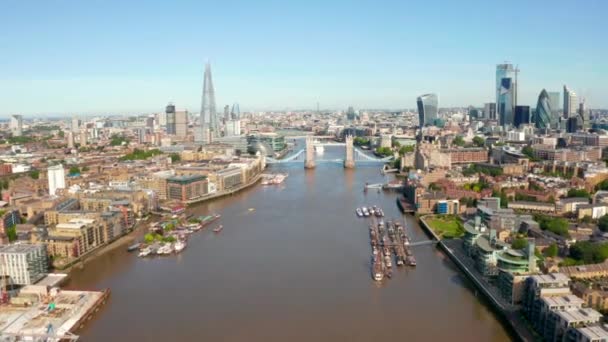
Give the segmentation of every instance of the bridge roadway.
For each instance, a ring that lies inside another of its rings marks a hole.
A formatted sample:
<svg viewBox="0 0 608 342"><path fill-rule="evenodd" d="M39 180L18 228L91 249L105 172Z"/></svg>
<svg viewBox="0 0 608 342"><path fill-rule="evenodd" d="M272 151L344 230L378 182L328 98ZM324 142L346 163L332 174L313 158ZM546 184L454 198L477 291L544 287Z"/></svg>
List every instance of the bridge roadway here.
<svg viewBox="0 0 608 342"><path fill-rule="evenodd" d="M356 156L360 157L359 159L355 158L355 162L372 163L385 163L393 159L393 157L379 158L375 158L370 156L366 154L362 151L355 147ZM305 153L305 149L301 149L294 154L286 158L282 159L277 159L269 157L266 158L266 163L269 164L289 163L291 162L296 163L300 163L304 161L296 159L300 156ZM315 162L344 162L344 160L338 158L336 159L315 159ZM340 145L339 143L337 144L324 144L325 146L330 145ZM346 144L340 144L343 146Z"/></svg>

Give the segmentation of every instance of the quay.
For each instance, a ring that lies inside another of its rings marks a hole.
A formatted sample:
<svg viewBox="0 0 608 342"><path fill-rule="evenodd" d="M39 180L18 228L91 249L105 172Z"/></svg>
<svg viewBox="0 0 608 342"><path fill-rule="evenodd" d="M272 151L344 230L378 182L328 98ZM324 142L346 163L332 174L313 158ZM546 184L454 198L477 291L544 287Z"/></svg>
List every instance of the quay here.
<svg viewBox="0 0 608 342"><path fill-rule="evenodd" d="M398 208L403 212L401 213L411 213L411 214L415 213L415 208L407 201L403 198L398 197L396 200Z"/></svg>
<svg viewBox="0 0 608 342"><path fill-rule="evenodd" d="M495 287L491 286L476 269L472 260L466 256L462 247L462 239L442 239L429 227L424 216L419 219L420 225L427 234L432 238L438 241L437 245L458 267L474 285L476 289L482 293L492 309L500 317L502 321L508 323L507 327L514 337L521 341L534 341L536 338L526 322L522 318L519 308L505 301Z"/></svg>
<svg viewBox="0 0 608 342"><path fill-rule="evenodd" d="M53 288L49 290L47 286L30 285L23 288L17 297L11 298L11 303L0 306L0 340L5 341L77 341L80 337L74 334L86 324L100 309L108 300L110 293L109 289L102 291L66 291Z"/></svg>

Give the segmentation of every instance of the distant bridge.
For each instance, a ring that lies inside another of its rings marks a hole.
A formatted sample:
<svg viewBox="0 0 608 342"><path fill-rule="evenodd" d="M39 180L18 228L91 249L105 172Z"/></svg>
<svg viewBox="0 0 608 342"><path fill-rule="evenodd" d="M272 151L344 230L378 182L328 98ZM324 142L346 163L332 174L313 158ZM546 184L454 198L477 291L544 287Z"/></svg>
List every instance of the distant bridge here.
<svg viewBox="0 0 608 342"><path fill-rule="evenodd" d="M355 163L366 163L364 164L374 163L383 164L390 161L395 157L391 156L382 158L377 158L370 156L359 149L355 147ZM266 157L266 164L276 164L299 163L303 163L305 158L299 158L307 151L304 149L302 149L288 157L283 159L277 159L270 157ZM338 159L315 159L315 162L320 163L344 163L344 159L336 158ZM336 143L336 144L331 143L327 144L318 144L322 145L329 146L327 145L345 146L345 144Z"/></svg>

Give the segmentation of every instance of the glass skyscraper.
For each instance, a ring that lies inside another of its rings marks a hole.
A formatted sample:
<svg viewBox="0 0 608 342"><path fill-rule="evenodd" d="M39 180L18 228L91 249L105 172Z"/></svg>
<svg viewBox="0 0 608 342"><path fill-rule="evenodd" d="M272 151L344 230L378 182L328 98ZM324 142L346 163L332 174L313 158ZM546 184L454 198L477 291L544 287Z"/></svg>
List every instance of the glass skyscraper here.
<svg viewBox="0 0 608 342"><path fill-rule="evenodd" d="M530 107L528 106L516 106L515 108L514 121L514 126L518 128L522 125L531 123L530 122Z"/></svg>
<svg viewBox="0 0 608 342"><path fill-rule="evenodd" d="M552 116L551 100L549 95L544 88L539 95L535 113L534 118L535 127L542 129L549 128L551 124Z"/></svg>
<svg viewBox="0 0 608 342"><path fill-rule="evenodd" d="M498 64L496 71L496 94L497 114L499 118L499 122L501 126L509 125L513 125L514 121L514 108L516 104L516 97L517 87L515 79L516 71L511 64Z"/></svg>
<svg viewBox="0 0 608 342"><path fill-rule="evenodd" d="M559 91L548 91L547 93L549 97L549 102L552 113L551 118L551 127L553 128L557 128L561 117L562 117L561 106L560 98L561 94Z"/></svg>
<svg viewBox="0 0 608 342"><path fill-rule="evenodd" d="M435 94L425 94L417 97L417 104L419 116L419 127L422 127L426 125L430 125L434 124L438 118L438 96Z"/></svg>

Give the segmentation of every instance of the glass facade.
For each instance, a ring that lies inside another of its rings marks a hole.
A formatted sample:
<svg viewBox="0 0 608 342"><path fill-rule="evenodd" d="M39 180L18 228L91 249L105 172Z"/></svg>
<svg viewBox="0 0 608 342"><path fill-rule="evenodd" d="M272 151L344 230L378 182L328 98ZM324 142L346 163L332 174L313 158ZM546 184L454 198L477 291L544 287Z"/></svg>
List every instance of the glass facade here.
<svg viewBox="0 0 608 342"><path fill-rule="evenodd" d="M514 123L514 115L513 111L514 107L513 78L503 78L501 81L501 85L498 100L497 108L500 121L500 125L504 126L513 125Z"/></svg>
<svg viewBox="0 0 608 342"><path fill-rule="evenodd" d="M433 125L438 118L438 96L435 94L426 94L418 97L417 102L419 117L419 127L422 127L426 125Z"/></svg>
<svg viewBox="0 0 608 342"><path fill-rule="evenodd" d="M515 109L514 122L514 126L519 128L520 125L525 124L529 124L530 122L530 107L528 106L516 106Z"/></svg>
<svg viewBox="0 0 608 342"><path fill-rule="evenodd" d="M549 97L549 102L551 110L551 127L556 128L558 127L559 122L562 115L561 108L561 101L560 103L561 93L558 91L554 91L550 92L547 92L547 93Z"/></svg>
<svg viewBox="0 0 608 342"><path fill-rule="evenodd" d="M499 118L499 122L502 126L506 124L513 125L514 92L516 91L514 82L515 78L515 70L512 64L498 64L496 70L496 98L497 114Z"/></svg>
<svg viewBox="0 0 608 342"><path fill-rule="evenodd" d="M539 96L536 108L536 112L534 117L534 121L535 127L542 129L546 128L550 128L552 120L553 115L551 104L551 100L547 92L544 88L539 95Z"/></svg>

